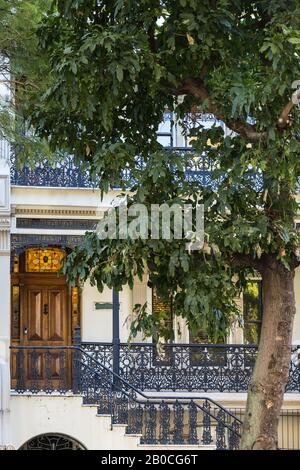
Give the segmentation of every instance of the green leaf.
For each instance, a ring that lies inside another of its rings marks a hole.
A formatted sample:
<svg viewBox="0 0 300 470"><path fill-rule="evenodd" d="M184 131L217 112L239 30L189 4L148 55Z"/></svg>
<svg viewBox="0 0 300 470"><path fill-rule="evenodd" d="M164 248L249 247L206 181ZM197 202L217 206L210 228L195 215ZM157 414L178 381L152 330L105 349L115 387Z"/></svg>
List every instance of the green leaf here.
<svg viewBox="0 0 300 470"><path fill-rule="evenodd" d="M300 38L294 37L290 38L289 37L288 42L290 42L292 44L300 44Z"/></svg>
<svg viewBox="0 0 300 470"><path fill-rule="evenodd" d="M71 69L74 74L77 74L77 66L76 62L72 62L71 65Z"/></svg>
<svg viewBox="0 0 300 470"><path fill-rule="evenodd" d="M122 82L123 80L124 75L123 74L123 68L122 66L118 64L116 67L116 75L119 82Z"/></svg>

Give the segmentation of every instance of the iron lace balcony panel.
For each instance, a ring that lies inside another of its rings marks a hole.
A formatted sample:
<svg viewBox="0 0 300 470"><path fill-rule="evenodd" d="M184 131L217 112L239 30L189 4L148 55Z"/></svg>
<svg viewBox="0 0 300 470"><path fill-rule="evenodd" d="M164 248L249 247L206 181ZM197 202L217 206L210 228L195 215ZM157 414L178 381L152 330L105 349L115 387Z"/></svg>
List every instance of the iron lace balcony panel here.
<svg viewBox="0 0 300 470"><path fill-rule="evenodd" d="M91 181L90 174L88 169L79 168L75 163L73 157L69 155L65 155L63 158L52 165L45 159L35 163L34 167L25 166L18 168L16 155L11 157L11 184L15 186L50 187L85 188L92 188L96 187L96 183Z"/></svg>
<svg viewBox="0 0 300 470"><path fill-rule="evenodd" d="M73 365L73 359L72 352L70 348L41 347L32 348L26 347L12 347L11 354L11 373L12 389L21 394L29 392L32 394L37 394L41 392L48 394L56 393L65 394L73 390L73 385L71 380Z"/></svg>
<svg viewBox="0 0 300 470"><path fill-rule="evenodd" d="M159 352L154 344L148 343L139 344L120 344L120 354L119 373L121 377L140 390L155 391L223 392L246 392L251 379L257 353L257 347L252 345L174 344L164 345ZM112 367L113 361L113 346L97 343L83 343L82 347L100 362L108 367ZM289 380L286 391L300 393L300 346L295 346L292 350Z"/></svg>
<svg viewBox="0 0 300 470"><path fill-rule="evenodd" d="M114 345L107 343L82 343L81 347L91 359L109 370L118 370L121 378L137 389L143 391L227 392L246 392L250 382L257 352L257 347L249 345L231 345L191 344L183 345L179 344L167 345L158 352L156 346L152 344L121 344L119 352L120 361L117 368L114 362ZM76 379L71 370L76 370L69 348L58 350L47 347L33 348L16 348L12 350L11 360L12 368L12 387L21 393L28 391L35 393L42 391L49 393L56 391L60 393L65 393L75 387L71 382L71 376ZM300 393L300 346L295 346L292 350L289 380L286 388L286 392ZM98 395L94 390L92 394L97 401Z"/></svg>
<svg viewBox="0 0 300 470"><path fill-rule="evenodd" d="M99 185L99 181L92 181L90 177L90 172L88 167L79 167L74 161L73 156L67 155L51 165L46 159L36 163L34 167L24 166L19 168L17 164L17 156L11 156L11 184L14 186L37 187L87 188L97 188ZM189 161L186 167L186 179L189 181L196 181L202 187L210 185L215 189L222 179L222 176L214 180L212 178L212 173L214 169L214 163L205 155L196 155L192 148L188 147L178 148L165 148L166 152L170 151L181 155ZM125 184L129 186L136 183L132 177L131 172L129 168L125 168L122 172L122 178ZM258 188L261 184L261 177L249 171L249 180ZM136 157L136 168L142 170L143 164L141 157ZM192 155L192 159L187 157Z"/></svg>
<svg viewBox="0 0 300 470"><path fill-rule="evenodd" d="M33 167L25 166L18 168L16 155L11 157L11 184L15 186L50 187L83 188L95 188L100 185L98 181L92 181L90 177L90 172L88 167L80 167L74 162L74 158L70 155L66 155L51 165L46 159L36 163ZM197 181L202 185L206 185L209 183L212 170L212 163L205 157L195 157L193 166L187 169L186 175L188 179ZM128 168L124 168L122 172L123 182L129 185L135 183ZM192 148L169 148L165 150L182 154L183 158L186 153L191 153ZM142 169L143 163L141 158L137 156L136 161L137 169Z"/></svg>

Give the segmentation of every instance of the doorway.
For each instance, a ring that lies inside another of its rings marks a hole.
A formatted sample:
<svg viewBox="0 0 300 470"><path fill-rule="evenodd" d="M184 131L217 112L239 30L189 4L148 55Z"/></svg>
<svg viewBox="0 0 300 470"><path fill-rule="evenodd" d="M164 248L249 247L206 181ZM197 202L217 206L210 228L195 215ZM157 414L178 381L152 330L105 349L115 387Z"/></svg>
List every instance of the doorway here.
<svg viewBox="0 0 300 470"><path fill-rule="evenodd" d="M65 276L59 273L60 262L53 268L51 272L38 270L34 264L36 272L31 272L28 262L28 256L26 252L20 257L18 270L12 274L12 346L18 348L12 349L12 389L17 384L27 390L52 390L69 389L71 385L71 370L72 366L71 351L61 348L72 344L72 312L71 299L67 285ZM43 256L43 250L40 250L40 256ZM56 248L55 255L59 251Z"/></svg>

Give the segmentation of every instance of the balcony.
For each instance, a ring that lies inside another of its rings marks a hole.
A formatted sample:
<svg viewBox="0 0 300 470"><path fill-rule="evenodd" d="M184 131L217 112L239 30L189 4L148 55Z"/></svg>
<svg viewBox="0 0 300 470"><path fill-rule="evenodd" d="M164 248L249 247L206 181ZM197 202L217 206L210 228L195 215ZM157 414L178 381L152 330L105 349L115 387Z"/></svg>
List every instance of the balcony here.
<svg viewBox="0 0 300 470"><path fill-rule="evenodd" d="M37 162L34 167L26 166L18 168L16 156L11 156L11 183L13 186L34 187L48 187L71 188L94 188L98 186L98 182L90 180L90 172L88 166L84 169L76 165L72 156L66 155L61 160L57 161L51 165L47 160ZM186 172L186 176L188 180L198 181L200 185L206 186L210 183L213 166L207 157L204 156L194 157L195 162L193 167L189 167ZM190 147L185 147L181 148L175 147L165 149L171 151L184 155L193 151ZM124 181L130 183L130 171L125 169L122 175ZM138 159L136 163L141 164Z"/></svg>
<svg viewBox="0 0 300 470"><path fill-rule="evenodd" d="M25 166L18 168L16 156L11 156L11 186L34 187L76 188L90 189L99 187L99 180L92 181L90 177L90 171L88 167L79 167L74 161L73 156L67 155L60 160L51 165L47 160L37 162L34 167ZM214 164L206 155L193 155L193 162L188 164L185 173L187 181L194 181L203 187L211 185L215 190L223 177L222 175L217 179L212 179L212 173L214 169ZM169 147L164 150L175 153L181 154L183 159L188 154L195 153L191 147ZM262 177L250 169L247 177L252 184L259 190L262 184ZM129 185L136 182L132 178L129 169L122 170L122 179ZM142 166L142 161L137 156L137 165Z"/></svg>
<svg viewBox="0 0 300 470"><path fill-rule="evenodd" d="M215 393L216 392L247 392L252 374L258 347L253 345L199 344L167 344L158 352L156 346L150 343L130 344L124 343L119 346L111 343L84 343L80 345L85 354L103 367L118 374L120 378L138 390L159 392L174 391ZM33 349L12 347L12 375L13 381L12 388L18 393L43 391L48 394L57 391L63 393L72 389L70 353L67 348L54 357L50 348ZM292 348L289 380L285 392L294 393L300 393L300 345ZM114 362L114 358L119 358L118 363ZM26 369L26 377L23 376Z"/></svg>
<svg viewBox="0 0 300 470"><path fill-rule="evenodd" d="M120 347L119 356L119 373L122 378L140 390L153 391L221 392L247 392L254 366L257 353L257 347L253 345L207 344L167 344L158 352L156 346L150 343L130 344L122 343ZM100 343L83 343L82 347L97 360L109 368L113 368L113 345ZM285 392L300 393L300 345L292 348L289 381Z"/></svg>

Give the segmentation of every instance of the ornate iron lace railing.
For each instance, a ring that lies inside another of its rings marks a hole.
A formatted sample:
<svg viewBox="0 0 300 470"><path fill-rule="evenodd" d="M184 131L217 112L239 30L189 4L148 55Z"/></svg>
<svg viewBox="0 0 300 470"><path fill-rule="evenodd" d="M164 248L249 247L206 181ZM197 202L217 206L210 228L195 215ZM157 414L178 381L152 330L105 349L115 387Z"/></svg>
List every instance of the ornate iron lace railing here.
<svg viewBox="0 0 300 470"><path fill-rule="evenodd" d="M185 445L211 445L218 449L237 449L239 445L241 421L216 402L206 397L196 396L192 398L187 396L159 396L151 397L146 395L110 369L96 360L93 356L78 346L60 347L17 347L12 347L12 354L15 358L12 374L15 392L22 394L28 392L34 393L43 392L48 394L73 392L82 395L84 404L96 404L98 408L98 414L111 415L111 425L120 424L126 425L126 434L140 435L140 443L150 445L162 444Z"/></svg>
<svg viewBox="0 0 300 470"><path fill-rule="evenodd" d="M18 167L16 156L11 155L11 184L18 186L53 187L88 188L93 188L97 187L97 181L92 181L90 177L90 169L88 166L80 167L74 162L74 158L69 155L65 155L51 165L47 160L41 160L31 167L28 166ZM208 185L211 180L211 173L213 169L213 163L205 156L194 157L193 165L186 170L187 179L197 181L202 185ZM182 148L177 148L167 148L166 151L170 151L182 154L183 159L185 154L193 152L191 148L186 147ZM123 180L130 184L131 176L129 169L124 169L122 173ZM143 166L140 158L136 158L136 163L138 168Z"/></svg>
<svg viewBox="0 0 300 470"><path fill-rule="evenodd" d="M74 162L73 156L65 155L51 165L46 159L38 162L32 167L26 165L19 168L17 164L17 156L11 155L11 184L15 186L56 187L83 188L94 188L98 186L98 182L90 179L90 166L80 167ZM222 176L217 180L212 181L212 173L214 169L214 162L205 155L195 155L189 161L186 168L186 178L190 181L197 181L201 187L211 185L216 188ZM189 147L172 147L165 149L181 155L183 159L189 154L195 154L194 150ZM124 169L122 173L122 178L127 184L134 182L129 169ZM260 185L261 181L257 174L249 173L249 179L256 185ZM138 156L136 162L137 168L143 168L143 163Z"/></svg>
<svg viewBox="0 0 300 470"><path fill-rule="evenodd" d="M51 165L47 159L36 162L34 166L31 167L27 165L18 168L17 161L17 157L13 154L11 157L11 169L10 173L11 179L11 184L15 186L51 187L85 188L93 188L97 185L90 178L90 173L88 168L80 168L76 165L72 156L68 155L63 156L60 160Z"/></svg>
<svg viewBox="0 0 300 470"><path fill-rule="evenodd" d="M155 391L218 392L247 392L252 374L258 347L251 345L180 344L166 345L158 352L154 344L148 343L132 344L122 343L119 350L119 375L133 386L140 390ZM114 347L112 343L82 343L82 348L95 360L110 369L117 370L113 365ZM286 392L300 393L300 346L294 346L292 350L289 380L286 388ZM66 353L56 356L56 380L60 390L68 389L68 384L64 385L65 376L64 369L68 368ZM30 387L31 391L40 390L41 382L37 383L35 379L38 375L35 371L39 356L34 350L30 356L32 376ZM15 380L22 384L22 376L25 372L25 368L19 363L21 356L12 350L12 364L15 371ZM49 388L48 383L51 377L46 371L51 369L51 362L54 358L45 353L43 365L44 371L44 378L43 387Z"/></svg>
<svg viewBox="0 0 300 470"><path fill-rule="evenodd" d="M163 346L159 354L154 344L148 343L131 344L123 343L120 347L119 355L120 359L119 370L119 375L140 390L157 391L171 391L224 392L246 392L250 382L257 353L257 347L253 345L209 344L171 344ZM97 360L109 368L113 368L113 344L105 343L82 343L82 347ZM300 346L294 346L292 349L289 379L286 391L300 393Z"/></svg>

